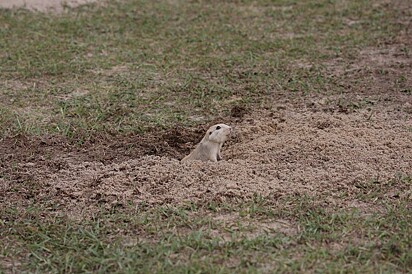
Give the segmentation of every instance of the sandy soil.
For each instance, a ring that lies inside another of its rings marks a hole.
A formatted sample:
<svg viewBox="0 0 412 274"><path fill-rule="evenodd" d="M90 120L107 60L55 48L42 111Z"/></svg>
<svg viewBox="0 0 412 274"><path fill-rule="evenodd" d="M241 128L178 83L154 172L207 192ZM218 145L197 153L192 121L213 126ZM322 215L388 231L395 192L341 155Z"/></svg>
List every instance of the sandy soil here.
<svg viewBox="0 0 412 274"><path fill-rule="evenodd" d="M51 11L58 12L62 11L64 6L67 6L73 8L78 6L97 1L95 0L0 0L0 7L5 8L19 8L23 7L31 10L42 11L40 12Z"/></svg>
<svg viewBox="0 0 412 274"><path fill-rule="evenodd" d="M91 157L77 152L54 154L50 160L36 160L18 164L19 169L28 173L31 180L40 183L41 189L35 196L36 200L52 201L54 207L60 208L76 219L88 216L102 206L107 208L130 205L140 205L196 203L200 205L213 201L244 201L257 194L275 200L282 196L298 195L321 196L330 204L345 206L359 204L357 197L368 184L385 184L396 181L403 176L412 175L412 115L407 103L402 109L384 100L377 101L371 96L369 101L377 103L372 107L350 112L337 110L331 112L323 100L310 102L308 108L298 109L289 104L279 105L272 111L264 111L245 116L240 120L231 122L236 128L236 134L223 148L224 161L217 163L194 162L183 164L178 161L201 136L201 128L195 135L188 130L188 136L195 141L186 143L187 147L179 150L180 143L166 135L158 136L156 146L170 149L143 151L137 147L136 156L105 163L100 160L93 161ZM407 188L384 194L388 197L400 195L412 200L412 188ZM21 200L12 190L13 184L2 180L3 190ZM398 100L410 100L408 94ZM100 150L102 154L111 152Z"/></svg>
<svg viewBox="0 0 412 274"><path fill-rule="evenodd" d="M227 198L247 199L256 194L275 197L291 194L324 195L330 196L330 201L336 203L343 190L349 195L357 190L357 184L367 181L384 182L393 179L402 174L410 174L412 170L412 132L405 125L405 121L411 122L410 117L400 117L396 120L387 113L376 113L370 118L370 113L357 113L351 115L285 111L281 114L285 119L282 123L276 118L267 117L259 120L248 119L238 126L238 139L225 149L226 161L215 163L194 162L189 164L182 164L175 158L152 156L144 156L117 164L106 165L94 162L75 164L50 176L47 181L50 192L65 199L65 204L72 202L86 206L101 201L125 204L131 201L138 203L180 203L185 202L204 203L215 200L221 201ZM412 199L412 193L401 193L408 196Z"/></svg>

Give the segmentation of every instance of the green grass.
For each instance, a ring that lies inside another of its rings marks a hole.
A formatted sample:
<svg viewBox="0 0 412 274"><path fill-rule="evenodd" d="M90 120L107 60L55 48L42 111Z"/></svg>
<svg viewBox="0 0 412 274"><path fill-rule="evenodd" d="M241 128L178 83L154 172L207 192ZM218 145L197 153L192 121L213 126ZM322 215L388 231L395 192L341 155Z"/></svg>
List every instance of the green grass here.
<svg viewBox="0 0 412 274"><path fill-rule="evenodd" d="M190 205L184 207L128 208L101 212L89 220L75 221L45 213L42 208L29 208L22 213L2 208L3 221L0 232L3 240L0 257L20 263L14 270L44 272L67 272L130 273L138 270L143 273L198 272L218 273L245 272L286 272L301 271L332 272L406 272L412 269L412 257L410 251L412 247L412 211L406 199L393 203L388 200L381 203L386 210L367 214L356 210L320 206L318 199L304 198L297 202L295 197L284 197L277 205L286 205L281 210L268 200L256 199L244 205L222 204L209 208ZM264 229L263 224L276 224L281 220L289 226L290 230Z"/></svg>
<svg viewBox="0 0 412 274"><path fill-rule="evenodd" d="M0 42L2 49L0 56L0 80L2 84L0 98L0 136L17 134L54 134L72 137L102 133L142 132L150 126L169 127L175 124L193 125L230 112L231 107L241 104L249 106L272 105L271 97L280 92L289 92L303 94L341 92L341 88L325 68L324 63L339 57L349 60L355 58L360 49L389 39L403 28L396 23L398 13L386 6L371 5L370 1L332 1L328 0L306 1L239 1L229 2L215 1L195 2L131 1L110 1L102 5L87 5L58 15L27 12L23 10L12 11L0 10Z"/></svg>

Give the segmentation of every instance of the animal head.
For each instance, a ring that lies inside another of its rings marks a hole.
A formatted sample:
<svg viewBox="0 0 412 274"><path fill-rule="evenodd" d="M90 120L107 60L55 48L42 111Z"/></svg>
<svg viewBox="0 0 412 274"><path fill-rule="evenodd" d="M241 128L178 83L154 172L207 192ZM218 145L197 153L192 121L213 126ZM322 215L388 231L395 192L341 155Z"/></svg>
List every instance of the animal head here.
<svg viewBox="0 0 412 274"><path fill-rule="evenodd" d="M232 133L232 129L230 126L223 124L218 124L211 126L208 130L205 137L208 140L212 142L218 143L222 143L226 141L231 133Z"/></svg>

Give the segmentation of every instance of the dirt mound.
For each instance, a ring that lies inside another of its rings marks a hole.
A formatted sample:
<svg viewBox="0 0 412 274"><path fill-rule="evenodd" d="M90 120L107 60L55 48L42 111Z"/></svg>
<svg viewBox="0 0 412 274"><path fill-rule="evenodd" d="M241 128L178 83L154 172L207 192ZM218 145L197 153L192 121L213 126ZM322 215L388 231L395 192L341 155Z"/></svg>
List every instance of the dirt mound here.
<svg viewBox="0 0 412 274"><path fill-rule="evenodd" d="M152 155L139 156L134 159L121 162L106 164L99 162L67 163L67 166L52 174L45 176L45 189L38 198L57 200L58 206L73 210L73 216L83 216L102 206L111 208L130 204L172 204L191 203L202 204L213 201L237 200L242 201L258 194L272 199L289 194L330 197L330 203L352 203L355 195L365 182L378 184L387 182L400 176L412 175L412 121L410 113L390 108L363 109L351 113L298 110L286 105L275 113L265 112L253 116L260 118L247 117L235 126L237 134L223 149L223 156L225 160L218 163L208 163L194 162L183 164L176 158ZM400 194L412 198L411 188Z"/></svg>

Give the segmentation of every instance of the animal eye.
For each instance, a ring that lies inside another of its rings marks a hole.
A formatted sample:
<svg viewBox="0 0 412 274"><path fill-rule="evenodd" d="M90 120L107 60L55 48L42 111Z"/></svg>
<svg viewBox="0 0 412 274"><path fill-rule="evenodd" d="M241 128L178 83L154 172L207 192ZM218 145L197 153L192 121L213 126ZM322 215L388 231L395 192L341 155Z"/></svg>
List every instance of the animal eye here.
<svg viewBox="0 0 412 274"><path fill-rule="evenodd" d="M221 129L221 127L219 126L217 126L216 129L217 130Z"/></svg>

